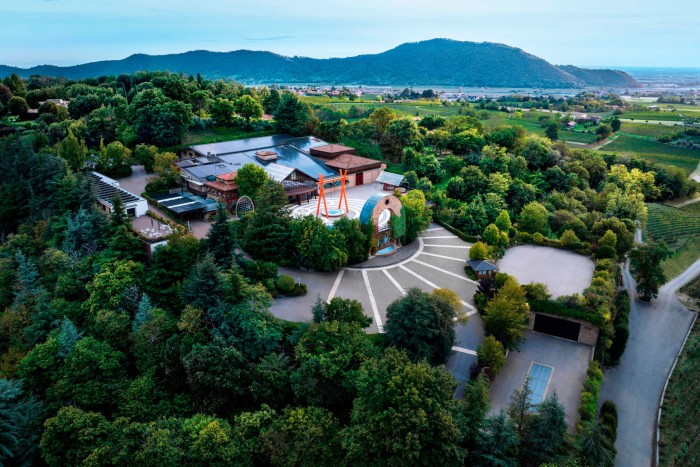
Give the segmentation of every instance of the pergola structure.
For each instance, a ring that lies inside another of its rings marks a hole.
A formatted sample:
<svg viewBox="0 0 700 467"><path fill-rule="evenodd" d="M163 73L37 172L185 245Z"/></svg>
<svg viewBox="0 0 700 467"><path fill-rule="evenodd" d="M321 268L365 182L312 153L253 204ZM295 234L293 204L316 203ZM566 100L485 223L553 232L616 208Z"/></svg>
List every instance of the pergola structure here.
<svg viewBox="0 0 700 467"><path fill-rule="evenodd" d="M348 176L348 171L340 170L340 176L326 179L323 174L319 174L319 181L315 183L319 188L319 195L316 216L319 215L321 208L321 200L323 202L326 218L341 216L344 212L340 210L344 200L345 204L345 213L349 212L346 190L346 184ZM341 189L338 207L337 209L333 209L329 212L325 195L325 183L334 183L338 181L341 181Z"/></svg>

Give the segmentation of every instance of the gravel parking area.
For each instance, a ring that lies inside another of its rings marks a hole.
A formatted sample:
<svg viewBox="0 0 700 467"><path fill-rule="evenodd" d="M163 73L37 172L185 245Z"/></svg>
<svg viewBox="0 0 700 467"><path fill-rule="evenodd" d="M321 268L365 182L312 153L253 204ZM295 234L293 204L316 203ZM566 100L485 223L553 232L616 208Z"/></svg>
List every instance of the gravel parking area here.
<svg viewBox="0 0 700 467"><path fill-rule="evenodd" d="M545 283L554 298L575 293L581 293L590 285L594 270L594 264L590 259L578 254L562 249L532 245L523 245L508 249L505 255L498 263L500 270L513 276L522 284L537 283Z"/></svg>

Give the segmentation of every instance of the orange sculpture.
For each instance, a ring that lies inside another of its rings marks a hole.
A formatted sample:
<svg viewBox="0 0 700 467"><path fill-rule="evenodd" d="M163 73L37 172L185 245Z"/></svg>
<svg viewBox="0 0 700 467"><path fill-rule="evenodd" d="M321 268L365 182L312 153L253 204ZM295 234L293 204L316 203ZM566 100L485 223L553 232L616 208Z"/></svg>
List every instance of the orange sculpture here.
<svg viewBox="0 0 700 467"><path fill-rule="evenodd" d="M325 193L325 183L333 183L337 181L341 181L341 189L338 207L338 211L339 211L344 201L345 205L345 213L349 212L346 190L346 183L348 176L348 171L340 170L340 176L327 179L326 180L324 174L319 174L319 181L315 183L319 188L319 195L316 216L319 215L321 207L321 200L323 202L325 213L324 212L325 217L333 217L329 215Z"/></svg>

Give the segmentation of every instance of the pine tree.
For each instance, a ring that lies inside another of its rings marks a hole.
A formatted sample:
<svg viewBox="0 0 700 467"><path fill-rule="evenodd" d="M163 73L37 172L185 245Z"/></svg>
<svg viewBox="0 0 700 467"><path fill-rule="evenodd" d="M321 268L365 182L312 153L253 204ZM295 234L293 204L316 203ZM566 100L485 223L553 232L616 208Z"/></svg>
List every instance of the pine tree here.
<svg viewBox="0 0 700 467"><path fill-rule="evenodd" d="M14 308L17 309L26 304L34 297L38 294L40 286L39 281L39 273L32 259L27 257L20 251L15 256L17 264L17 280L15 286L15 293Z"/></svg>
<svg viewBox="0 0 700 467"><path fill-rule="evenodd" d="M539 414L533 418L526 439L521 439L520 448L521 465L534 467L550 463L557 463L557 457L563 452L566 442L566 432L567 428L564 410L558 399L556 392L538 407Z"/></svg>
<svg viewBox="0 0 700 467"><path fill-rule="evenodd" d="M518 464L514 454L516 450L518 441L517 433L510 419L501 412L499 415L486 419L483 428L478 431L476 438L476 447L470 454L472 465L476 465L510 467L516 467Z"/></svg>
<svg viewBox="0 0 700 467"><path fill-rule="evenodd" d="M64 358L69 355L82 335L82 334L76 327L70 319L66 317L62 321L62 322L58 339L59 343L59 350L58 355Z"/></svg>
<svg viewBox="0 0 700 467"><path fill-rule="evenodd" d="M138 310L134 317L132 324L132 329L133 333L136 333L141 325L147 322L152 318L152 314L153 306L148 295L144 293L141 298L140 302L138 306Z"/></svg>
<svg viewBox="0 0 700 467"><path fill-rule="evenodd" d="M312 307L313 323L320 323L324 321L325 312L327 304L321 297L318 293L313 306Z"/></svg>
<svg viewBox="0 0 700 467"><path fill-rule="evenodd" d="M213 256L217 264L224 269L228 268L231 263L232 256L234 251L235 243L232 233L228 213L225 207L222 203L218 203L216 221L211 227L207 237L207 246L208 250Z"/></svg>
<svg viewBox="0 0 700 467"><path fill-rule="evenodd" d="M534 416L532 412L533 405L531 402L532 391L530 387L530 378L527 376L521 388L515 391L511 397L511 402L507 409L507 413L517 430L520 439L524 439L527 434L531 421Z"/></svg>
<svg viewBox="0 0 700 467"><path fill-rule="evenodd" d="M195 265L190 274L182 289L181 296L182 300L185 305L191 305L206 311L215 308L222 300L224 290L221 273L219 268L211 254L207 254L200 262Z"/></svg>
<svg viewBox="0 0 700 467"><path fill-rule="evenodd" d="M112 203L112 208L110 218L110 224L114 230L118 229L120 227L130 227L131 223L128 216L121 196L117 194L114 199Z"/></svg>

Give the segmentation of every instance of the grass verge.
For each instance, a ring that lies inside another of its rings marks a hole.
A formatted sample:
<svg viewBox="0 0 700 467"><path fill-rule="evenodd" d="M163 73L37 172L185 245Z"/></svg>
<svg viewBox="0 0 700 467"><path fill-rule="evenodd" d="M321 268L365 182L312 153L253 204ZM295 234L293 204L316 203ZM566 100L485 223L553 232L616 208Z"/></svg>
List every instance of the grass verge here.
<svg viewBox="0 0 700 467"><path fill-rule="evenodd" d="M670 379L665 395L660 423L659 466L679 466L700 465L700 392L697 385L700 378L700 324L697 319Z"/></svg>

